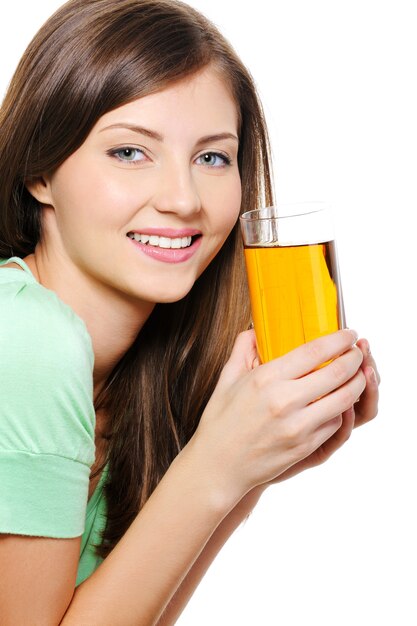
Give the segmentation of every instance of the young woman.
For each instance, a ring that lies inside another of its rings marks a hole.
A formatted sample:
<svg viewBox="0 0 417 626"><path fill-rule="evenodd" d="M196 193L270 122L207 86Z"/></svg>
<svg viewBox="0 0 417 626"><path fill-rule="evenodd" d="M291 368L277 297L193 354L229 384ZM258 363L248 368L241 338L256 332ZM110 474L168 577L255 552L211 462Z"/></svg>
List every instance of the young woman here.
<svg viewBox="0 0 417 626"><path fill-rule="evenodd" d="M270 485L326 460L349 436L352 428L376 416L379 377L367 342L348 329L323 337L267 364L259 365L249 311L238 218L240 212L272 202L268 141L263 115L250 75L214 26L189 6L172 0L70 0L49 20L32 41L15 74L0 112L0 345L3 365L0 383L0 565L1 624L173 625L220 548Z"/></svg>

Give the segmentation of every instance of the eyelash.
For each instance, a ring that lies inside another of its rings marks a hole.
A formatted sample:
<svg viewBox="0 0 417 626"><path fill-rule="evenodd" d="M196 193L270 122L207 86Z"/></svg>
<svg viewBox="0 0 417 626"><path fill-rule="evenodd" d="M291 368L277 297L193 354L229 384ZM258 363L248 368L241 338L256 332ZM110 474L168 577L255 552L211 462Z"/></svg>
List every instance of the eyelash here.
<svg viewBox="0 0 417 626"><path fill-rule="evenodd" d="M196 158L199 159L203 158L207 156L216 157L218 157L223 160L223 165L219 166L219 170L222 167L226 167L231 165L231 159L225 154L220 152L212 151L207 151ZM216 167L214 166L206 165L209 167Z"/></svg>
<svg viewBox="0 0 417 626"><path fill-rule="evenodd" d="M141 149L130 146L126 146L116 149L109 150L107 153L110 156L116 158L119 162L124 163L130 165L134 165L142 161L141 159L135 161L131 161L120 158L118 155L123 152L128 150L133 151L139 152L146 156L145 152ZM212 167L215 169L220 169L224 167L230 166L232 163L231 159L225 154L220 152L214 151L207 151L199 156L196 160L203 158L206 156L211 156L218 157L223 160L223 165L219 166L213 166L207 165L208 167Z"/></svg>
<svg viewBox="0 0 417 626"><path fill-rule="evenodd" d="M125 151L131 151L138 152L142 153L142 155L146 156L145 152L139 148L137 148L130 146L125 146L120 148L109 150L107 153L108 155L115 158L120 162L125 163L130 165L134 165L140 162L143 159L140 159L136 161L131 161L123 159L118 156L121 153Z"/></svg>

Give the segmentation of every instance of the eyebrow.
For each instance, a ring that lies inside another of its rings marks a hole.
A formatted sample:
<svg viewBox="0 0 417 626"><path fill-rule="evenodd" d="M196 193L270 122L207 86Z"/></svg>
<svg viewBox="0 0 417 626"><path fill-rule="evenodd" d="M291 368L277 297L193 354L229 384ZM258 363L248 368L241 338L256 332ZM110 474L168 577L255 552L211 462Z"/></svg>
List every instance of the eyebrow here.
<svg viewBox="0 0 417 626"><path fill-rule="evenodd" d="M163 136L155 131L148 129L144 127L132 124L124 123L118 123L106 127L100 130L99 132L112 129L126 129L134 132L139 133L156 140L161 142L165 141L164 140ZM217 141L225 139L231 139L239 142L238 137L232 133L226 132L210 135L204 136L197 141L197 146L208 142Z"/></svg>

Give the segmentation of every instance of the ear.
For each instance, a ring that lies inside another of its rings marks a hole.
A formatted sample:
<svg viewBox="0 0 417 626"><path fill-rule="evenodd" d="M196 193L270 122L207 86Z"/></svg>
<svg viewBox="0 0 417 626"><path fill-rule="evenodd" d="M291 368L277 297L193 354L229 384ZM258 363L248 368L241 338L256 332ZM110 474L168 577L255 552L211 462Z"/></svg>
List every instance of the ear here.
<svg viewBox="0 0 417 626"><path fill-rule="evenodd" d="M53 201L52 197L51 188L49 179L45 176L34 178L25 182L25 185L30 194L39 202L44 205L53 205Z"/></svg>

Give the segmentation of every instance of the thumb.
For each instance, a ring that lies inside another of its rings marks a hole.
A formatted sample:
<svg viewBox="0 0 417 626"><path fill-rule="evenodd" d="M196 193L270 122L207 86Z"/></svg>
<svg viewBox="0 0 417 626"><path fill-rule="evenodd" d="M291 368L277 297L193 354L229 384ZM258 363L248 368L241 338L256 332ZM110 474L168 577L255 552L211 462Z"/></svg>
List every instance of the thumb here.
<svg viewBox="0 0 417 626"><path fill-rule="evenodd" d="M257 350L255 331L251 329L239 334L236 339L230 356L223 369L219 382L231 384L248 372L260 365L260 362Z"/></svg>

